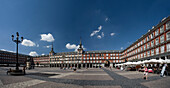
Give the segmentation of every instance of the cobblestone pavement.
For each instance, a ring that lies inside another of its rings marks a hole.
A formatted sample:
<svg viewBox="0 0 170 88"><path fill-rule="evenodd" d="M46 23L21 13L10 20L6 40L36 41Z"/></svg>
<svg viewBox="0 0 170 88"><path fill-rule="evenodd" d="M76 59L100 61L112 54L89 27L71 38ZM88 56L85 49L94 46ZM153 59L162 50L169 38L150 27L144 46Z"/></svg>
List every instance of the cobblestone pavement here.
<svg viewBox="0 0 170 88"><path fill-rule="evenodd" d="M30 70L26 70L26 75L22 76L15 76L7 75L6 72L9 68L5 67L0 67L0 88L170 88L170 84L168 82L170 81L170 77L168 76L163 78L156 74L149 74L149 76L148 80L146 80L142 79L143 75L143 73L135 71L121 71L117 69L113 69L111 70L107 68L101 68L103 69L97 68L83 69L79 69L75 72L72 72L74 71L70 69L62 70L64 69L54 68L37 68Z"/></svg>

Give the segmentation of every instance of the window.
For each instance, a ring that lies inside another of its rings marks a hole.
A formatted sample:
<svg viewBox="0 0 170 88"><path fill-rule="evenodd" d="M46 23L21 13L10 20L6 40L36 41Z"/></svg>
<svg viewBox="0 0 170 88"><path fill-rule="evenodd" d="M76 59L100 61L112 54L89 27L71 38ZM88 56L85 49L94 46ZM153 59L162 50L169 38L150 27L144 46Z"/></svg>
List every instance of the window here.
<svg viewBox="0 0 170 88"><path fill-rule="evenodd" d="M169 52L170 50L170 44L167 44L167 52Z"/></svg>
<svg viewBox="0 0 170 88"><path fill-rule="evenodd" d="M108 56L108 54L105 55Z"/></svg>
<svg viewBox="0 0 170 88"><path fill-rule="evenodd" d="M159 48L160 47L156 48L156 54L159 54Z"/></svg>
<svg viewBox="0 0 170 88"><path fill-rule="evenodd" d="M154 41L155 40L151 41L151 47L155 46L154 45Z"/></svg>
<svg viewBox="0 0 170 88"><path fill-rule="evenodd" d="M140 59L140 53L138 56L138 59Z"/></svg>
<svg viewBox="0 0 170 88"><path fill-rule="evenodd" d="M143 50L142 46L141 48L141 52Z"/></svg>
<svg viewBox="0 0 170 88"><path fill-rule="evenodd" d="M154 36L154 35L152 32L151 36L151 40Z"/></svg>
<svg viewBox="0 0 170 88"><path fill-rule="evenodd" d="M156 38L156 45L160 44L159 43L159 38Z"/></svg>
<svg viewBox="0 0 170 88"><path fill-rule="evenodd" d="M90 57L92 57L92 54L90 54Z"/></svg>
<svg viewBox="0 0 170 88"><path fill-rule="evenodd" d="M147 54L147 56L150 56L150 51L148 51Z"/></svg>
<svg viewBox="0 0 170 88"><path fill-rule="evenodd" d="M141 46L143 44L142 40L141 42Z"/></svg>
<svg viewBox="0 0 170 88"><path fill-rule="evenodd" d="M140 43L138 43L138 46L140 46Z"/></svg>
<svg viewBox="0 0 170 88"><path fill-rule="evenodd" d="M143 54L141 54L141 58L143 58Z"/></svg>
<svg viewBox="0 0 170 88"><path fill-rule="evenodd" d="M164 41L164 36L163 34L160 38L160 42L163 43Z"/></svg>
<svg viewBox="0 0 170 88"><path fill-rule="evenodd" d="M164 53L164 46L161 46L161 53Z"/></svg>
<svg viewBox="0 0 170 88"><path fill-rule="evenodd" d="M95 57L95 54L93 54L93 57Z"/></svg>
<svg viewBox="0 0 170 88"><path fill-rule="evenodd" d="M95 55L98 56L98 54Z"/></svg>
<svg viewBox="0 0 170 88"><path fill-rule="evenodd" d="M151 48L150 47L150 43L147 44L147 49Z"/></svg>
<svg viewBox="0 0 170 88"><path fill-rule="evenodd" d="M151 50L151 55L154 55L154 49Z"/></svg>
<svg viewBox="0 0 170 88"><path fill-rule="evenodd" d="M146 45L144 45L144 51L146 49Z"/></svg>
<svg viewBox="0 0 170 88"><path fill-rule="evenodd" d="M144 44L146 41L146 37L144 40Z"/></svg>
<svg viewBox="0 0 170 88"><path fill-rule="evenodd" d="M148 41L149 41L150 37L148 35L147 40Z"/></svg>
<svg viewBox="0 0 170 88"><path fill-rule="evenodd" d="M170 33L169 31L166 35L166 39L167 41L170 40ZM170 21L169 20L169 22L170 22Z"/></svg>
<svg viewBox="0 0 170 88"><path fill-rule="evenodd" d="M146 53L144 53L144 57L146 57Z"/></svg>
<svg viewBox="0 0 170 88"><path fill-rule="evenodd" d="M140 52L140 48L138 48L138 52Z"/></svg>
<svg viewBox="0 0 170 88"><path fill-rule="evenodd" d="M155 36L159 35L158 34L158 30L159 30L158 28L155 32Z"/></svg>
<svg viewBox="0 0 170 88"><path fill-rule="evenodd" d="M95 58L98 59L98 57Z"/></svg>
<svg viewBox="0 0 170 88"><path fill-rule="evenodd" d="M163 33L164 29L164 25L163 24L160 28L160 33Z"/></svg>
<svg viewBox="0 0 170 88"><path fill-rule="evenodd" d="M166 23L166 30L170 29L170 21Z"/></svg>

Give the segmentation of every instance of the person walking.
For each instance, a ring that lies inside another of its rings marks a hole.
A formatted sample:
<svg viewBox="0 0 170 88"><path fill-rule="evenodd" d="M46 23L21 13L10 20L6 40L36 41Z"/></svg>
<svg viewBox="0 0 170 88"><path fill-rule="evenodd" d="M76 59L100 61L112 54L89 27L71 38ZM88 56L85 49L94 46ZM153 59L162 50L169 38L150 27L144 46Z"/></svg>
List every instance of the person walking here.
<svg viewBox="0 0 170 88"><path fill-rule="evenodd" d="M163 77L167 77L165 75L167 64L164 64L163 68L162 66L162 70L160 76Z"/></svg>
<svg viewBox="0 0 170 88"><path fill-rule="evenodd" d="M112 67L110 65L110 70L112 70Z"/></svg>
<svg viewBox="0 0 170 88"><path fill-rule="evenodd" d="M148 70L146 66L144 66L144 79L146 79L147 81L148 77Z"/></svg>

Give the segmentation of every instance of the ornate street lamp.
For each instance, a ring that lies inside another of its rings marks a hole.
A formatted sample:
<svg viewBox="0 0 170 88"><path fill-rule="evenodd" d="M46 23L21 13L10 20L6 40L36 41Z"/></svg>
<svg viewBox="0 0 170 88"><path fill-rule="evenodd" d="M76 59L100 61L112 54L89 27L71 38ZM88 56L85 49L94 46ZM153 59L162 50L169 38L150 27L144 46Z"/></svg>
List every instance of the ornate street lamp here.
<svg viewBox="0 0 170 88"><path fill-rule="evenodd" d="M17 31L16 36L17 34L16 40L14 40L14 35L12 35L12 41L16 43L17 47L16 48L16 70L20 70L19 69L18 56L18 44L22 42L23 41L23 37L22 36L20 41L19 38L19 33Z"/></svg>

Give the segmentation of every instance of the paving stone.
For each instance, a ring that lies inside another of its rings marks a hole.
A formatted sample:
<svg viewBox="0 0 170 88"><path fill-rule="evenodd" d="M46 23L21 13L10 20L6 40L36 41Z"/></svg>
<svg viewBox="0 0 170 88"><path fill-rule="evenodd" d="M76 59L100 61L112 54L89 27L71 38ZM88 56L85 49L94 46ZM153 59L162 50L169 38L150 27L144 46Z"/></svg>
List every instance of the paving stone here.
<svg viewBox="0 0 170 88"><path fill-rule="evenodd" d="M114 69L110 70L109 68L105 68L99 69L100 68L82 69L78 69L76 70L78 71L74 72L70 69L65 70L57 68L37 68L29 70L26 70L27 75L21 76L16 76L6 75L6 70L10 68L2 67L4 68L0 68L0 88L6 87L13 88L38 88L84 88L149 88L169 88L170 84L168 82L170 79L170 77L167 77L163 78L158 76L160 75L150 74L149 75L148 80L146 80L142 79L143 73L140 73L132 71L121 71L117 69ZM40 74L45 74L45 76Z"/></svg>

